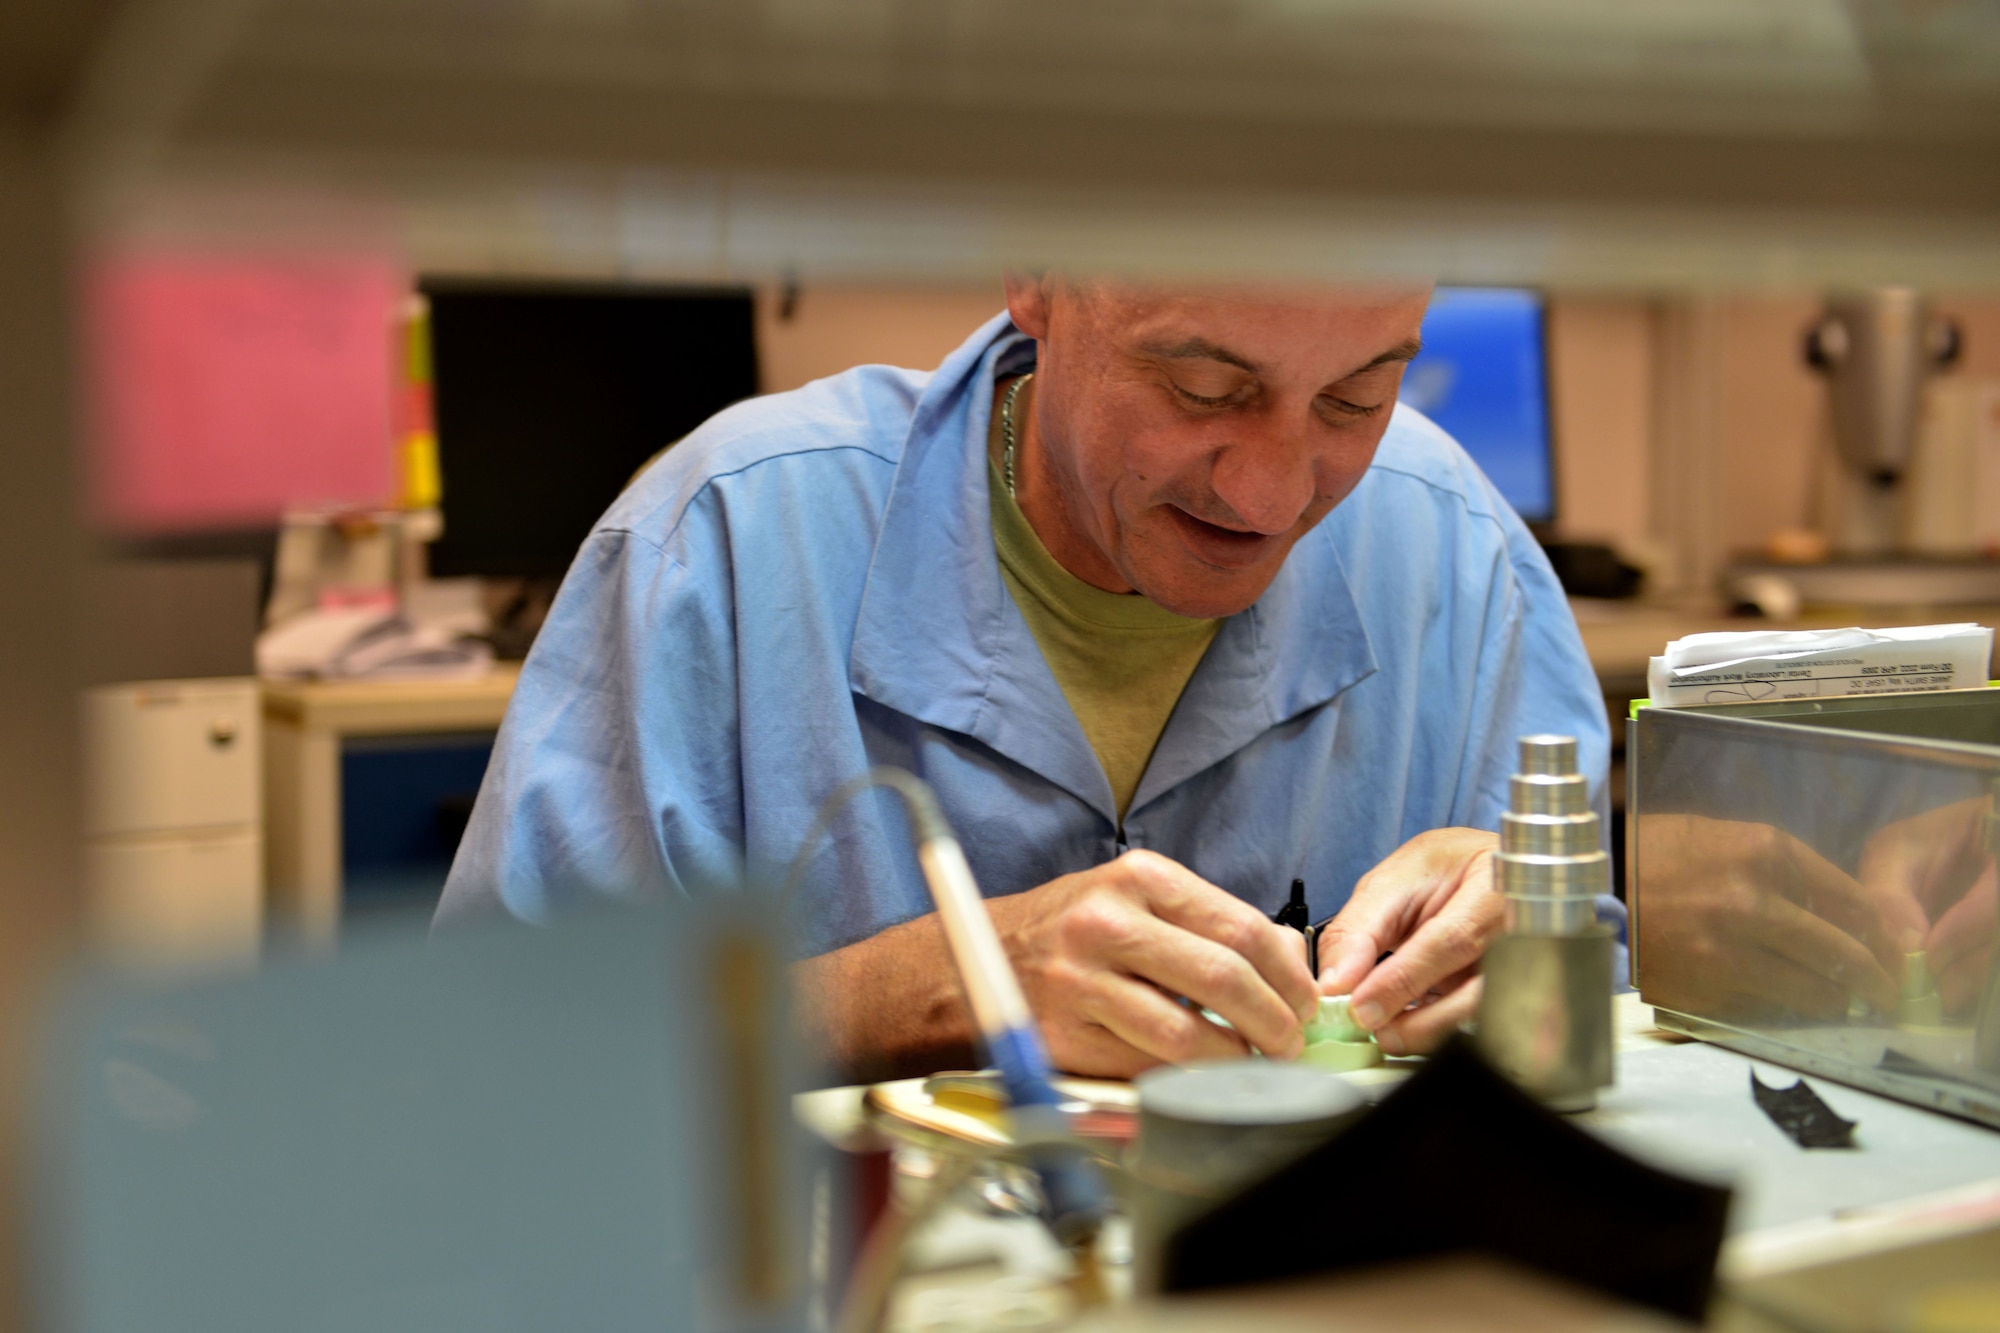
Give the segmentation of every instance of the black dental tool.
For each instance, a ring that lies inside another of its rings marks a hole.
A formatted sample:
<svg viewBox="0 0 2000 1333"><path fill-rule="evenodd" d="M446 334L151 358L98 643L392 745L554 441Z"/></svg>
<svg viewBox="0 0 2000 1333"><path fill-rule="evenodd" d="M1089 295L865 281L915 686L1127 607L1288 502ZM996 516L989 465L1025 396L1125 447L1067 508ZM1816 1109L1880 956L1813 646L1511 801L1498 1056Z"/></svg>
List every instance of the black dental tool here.
<svg viewBox="0 0 2000 1333"><path fill-rule="evenodd" d="M1318 929L1312 924L1305 896L1305 886L1302 878L1293 878L1289 899L1274 917L1274 922L1279 925L1299 930L1305 942L1307 966L1316 980L1319 971L1317 953Z"/></svg>

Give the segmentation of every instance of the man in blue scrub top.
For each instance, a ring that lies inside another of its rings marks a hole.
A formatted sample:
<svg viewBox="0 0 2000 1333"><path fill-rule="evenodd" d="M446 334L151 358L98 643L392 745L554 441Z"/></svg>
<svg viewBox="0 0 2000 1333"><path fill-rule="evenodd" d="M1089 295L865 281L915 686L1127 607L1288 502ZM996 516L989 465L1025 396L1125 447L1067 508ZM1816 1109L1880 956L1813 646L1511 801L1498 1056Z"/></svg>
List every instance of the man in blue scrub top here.
<svg viewBox="0 0 2000 1333"><path fill-rule="evenodd" d="M1603 703L1560 589L1534 540L1452 440L1395 398L1420 332L1427 290L1171 289L1010 274L1007 309L930 374L867 366L723 411L640 476L583 545L524 670L439 912L441 923L498 909L538 922L591 895L705 894L808 858L794 916L800 995L830 1057L858 1073L963 1063L973 1033L899 810L886 795L854 802L816 847L802 844L828 793L875 763L907 767L932 783L966 850L1058 1064L1123 1077L1157 1063L1259 1050L1294 1055L1319 993L1353 994L1355 1013L1391 1052L1431 1049L1473 1012L1478 959L1501 921L1490 861L1519 734L1572 733L1601 796L1609 743ZM1338 909L1311 977L1297 939L1269 921L1299 876L1317 916ZM1168 658L1166 700L1133 765L1131 703L1158 694ZM1188 998L1230 1020L1224 1029L1174 997Z"/></svg>

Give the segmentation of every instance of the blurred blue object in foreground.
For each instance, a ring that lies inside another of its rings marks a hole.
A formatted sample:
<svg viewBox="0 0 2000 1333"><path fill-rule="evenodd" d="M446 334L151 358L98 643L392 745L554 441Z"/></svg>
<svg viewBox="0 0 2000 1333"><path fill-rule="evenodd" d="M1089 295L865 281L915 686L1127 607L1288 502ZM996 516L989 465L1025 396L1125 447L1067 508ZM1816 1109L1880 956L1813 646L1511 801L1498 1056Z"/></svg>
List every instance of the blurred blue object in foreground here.
<svg viewBox="0 0 2000 1333"><path fill-rule="evenodd" d="M259 975L169 989L89 979L66 996L46 1047L37 1243L45 1323L79 1333L381 1333L385 1330L781 1329L800 1326L798 1144L790 1118L783 961L751 899L604 915L545 929L510 927L426 945L420 924L351 936L336 959L275 965Z"/></svg>

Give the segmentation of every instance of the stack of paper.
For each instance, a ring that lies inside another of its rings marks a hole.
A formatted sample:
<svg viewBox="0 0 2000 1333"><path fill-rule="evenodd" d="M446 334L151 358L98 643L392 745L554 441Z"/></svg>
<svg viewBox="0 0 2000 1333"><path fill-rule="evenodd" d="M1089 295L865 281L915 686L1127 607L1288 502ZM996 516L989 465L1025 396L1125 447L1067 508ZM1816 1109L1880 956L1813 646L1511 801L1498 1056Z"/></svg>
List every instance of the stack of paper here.
<svg viewBox="0 0 2000 1333"><path fill-rule="evenodd" d="M1849 628L1819 631L1718 632L1692 635L1668 643L1665 654L1651 658L1649 674L1651 704L1664 707L1980 687L1987 683L1994 631L1975 623L1880 629Z"/></svg>

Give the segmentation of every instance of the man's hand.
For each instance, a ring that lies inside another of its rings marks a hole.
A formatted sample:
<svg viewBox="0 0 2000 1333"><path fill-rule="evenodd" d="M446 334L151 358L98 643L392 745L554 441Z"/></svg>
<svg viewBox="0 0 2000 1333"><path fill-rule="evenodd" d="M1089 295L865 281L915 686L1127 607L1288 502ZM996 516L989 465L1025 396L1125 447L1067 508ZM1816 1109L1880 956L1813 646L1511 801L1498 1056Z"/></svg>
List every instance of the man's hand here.
<svg viewBox="0 0 2000 1333"><path fill-rule="evenodd" d="M1478 1000L1478 962L1503 923L1503 902L1493 888L1492 855L1499 848L1496 834L1472 829L1450 828L1424 833L1410 840L1364 876L1341 912L1323 928L1319 938L1320 990L1330 995L1351 994L1354 1019L1372 1031L1385 1052L1395 1055L1432 1051L1473 1015Z"/></svg>
<svg viewBox="0 0 2000 1333"><path fill-rule="evenodd" d="M1904 954L1923 950L1948 1015L1963 1015L1977 999L1992 961L1998 878L1993 855L1985 847L1985 825L1993 801L1983 796L1946 805L1886 825L1870 837L1860 857L1859 878L1880 909L1892 941L1885 965L1899 978Z"/></svg>
<svg viewBox="0 0 2000 1333"><path fill-rule="evenodd" d="M1107 864L987 903L1058 1066L1074 1072L1126 1078L1157 1064L1242 1056L1249 1047L1279 1058L1296 1057L1303 1048L1303 1025L1316 1011L1318 996L1295 931L1275 925L1258 910L1161 855L1136 849ZM1233 1030L1205 1020L1193 1006L1206 1007L1229 1022Z"/></svg>
<svg viewBox="0 0 2000 1333"><path fill-rule="evenodd" d="M1644 815L1640 839L1646 858L1644 902L1637 921L1644 993L1649 1001L1707 1016L1765 1021L1803 1017L1827 1021L1844 1019L1853 995L1893 1013L1898 989L1888 964L1901 962L1878 897L1799 840L1772 825L1687 814Z"/></svg>

